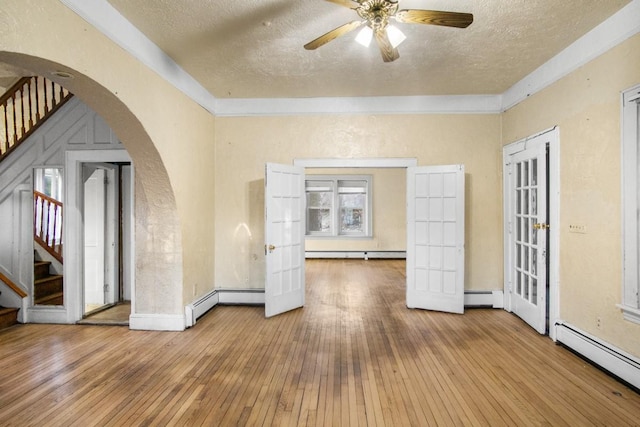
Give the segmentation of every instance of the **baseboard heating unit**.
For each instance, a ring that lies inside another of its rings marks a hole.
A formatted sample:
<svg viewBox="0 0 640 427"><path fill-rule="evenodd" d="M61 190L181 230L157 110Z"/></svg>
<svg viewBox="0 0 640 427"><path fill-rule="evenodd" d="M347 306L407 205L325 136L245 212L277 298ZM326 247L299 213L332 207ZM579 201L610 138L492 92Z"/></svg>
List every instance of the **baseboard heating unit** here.
<svg viewBox="0 0 640 427"><path fill-rule="evenodd" d="M640 389L640 360L629 354L571 325L559 321L556 325L557 341L591 361L605 370L638 389Z"/></svg>
<svg viewBox="0 0 640 427"><path fill-rule="evenodd" d="M305 251L305 258L310 259L362 259L366 260L371 259L406 259L406 251Z"/></svg>
<svg viewBox="0 0 640 427"><path fill-rule="evenodd" d="M185 307L185 327L189 328L195 325L196 320L212 308L219 302L219 296L217 290L213 290L198 299Z"/></svg>

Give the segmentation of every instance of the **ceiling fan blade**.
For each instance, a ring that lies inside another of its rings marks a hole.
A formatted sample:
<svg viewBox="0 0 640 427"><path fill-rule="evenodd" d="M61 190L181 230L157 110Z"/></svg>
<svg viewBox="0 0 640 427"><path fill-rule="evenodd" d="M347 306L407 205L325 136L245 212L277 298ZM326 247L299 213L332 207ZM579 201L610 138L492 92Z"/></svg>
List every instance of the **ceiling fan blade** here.
<svg viewBox="0 0 640 427"><path fill-rule="evenodd" d="M360 4L354 0L355 1L347 0L325 0L348 8L353 9L357 8Z"/></svg>
<svg viewBox="0 0 640 427"><path fill-rule="evenodd" d="M394 48L389 40L386 29L375 31L375 37L384 61L385 62L391 62L399 58L399 54L396 48Z"/></svg>
<svg viewBox="0 0 640 427"><path fill-rule="evenodd" d="M463 28L468 27L473 21L473 15L468 13L448 12L442 11L405 9L397 12L394 16L398 22L436 25Z"/></svg>
<svg viewBox="0 0 640 427"><path fill-rule="evenodd" d="M304 48L308 50L313 50L333 40L338 37L343 35L353 30L362 25L363 21L353 21L336 28L308 43L304 45Z"/></svg>

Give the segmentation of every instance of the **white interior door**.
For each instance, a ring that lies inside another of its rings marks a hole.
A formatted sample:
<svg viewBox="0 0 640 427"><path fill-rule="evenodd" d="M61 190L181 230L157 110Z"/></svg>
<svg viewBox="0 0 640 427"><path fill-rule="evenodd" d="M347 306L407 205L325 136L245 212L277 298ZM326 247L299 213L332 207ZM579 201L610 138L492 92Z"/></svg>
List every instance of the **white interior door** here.
<svg viewBox="0 0 640 427"><path fill-rule="evenodd" d="M547 168L546 139L540 136L528 141L521 151L511 155L507 162L505 171L508 175L508 243L507 278L509 285L511 310L543 335L546 331L547 304L546 300L547 288L547 236L548 232L547 215Z"/></svg>
<svg viewBox="0 0 640 427"><path fill-rule="evenodd" d="M85 179L84 188L84 287L85 312L103 305L115 303L118 297L118 288L117 225L118 221L117 208L118 191L116 166L108 164L86 164L83 170L83 174Z"/></svg>
<svg viewBox="0 0 640 427"><path fill-rule="evenodd" d="M305 228L304 167L274 164L268 163L266 167L265 180L265 249L266 267L265 290L265 316L270 317L303 306L305 298L304 246Z"/></svg>
<svg viewBox="0 0 640 427"><path fill-rule="evenodd" d="M447 166L407 167L407 307L458 313L464 313L464 165L449 165Z"/></svg>
<svg viewBox="0 0 640 427"><path fill-rule="evenodd" d="M104 305L105 301L104 294L104 285L105 271L104 267L105 255L105 225L106 201L105 170L92 168L82 172L89 177L84 182L84 296L85 308Z"/></svg>

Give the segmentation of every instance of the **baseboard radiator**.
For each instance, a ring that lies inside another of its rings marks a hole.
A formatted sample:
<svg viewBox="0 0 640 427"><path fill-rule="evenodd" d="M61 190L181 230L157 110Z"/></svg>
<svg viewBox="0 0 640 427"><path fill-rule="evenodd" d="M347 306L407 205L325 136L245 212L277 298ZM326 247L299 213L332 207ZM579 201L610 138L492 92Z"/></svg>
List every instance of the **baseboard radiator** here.
<svg viewBox="0 0 640 427"><path fill-rule="evenodd" d="M556 337L557 341L604 369L620 379L638 389L640 389L640 359L637 358L569 324L563 322L559 322L555 324L556 330Z"/></svg>
<svg viewBox="0 0 640 427"><path fill-rule="evenodd" d="M219 303L219 294L217 290L213 290L198 299L185 307L185 327L189 328L196 324L196 320L216 305Z"/></svg>
<svg viewBox="0 0 640 427"><path fill-rule="evenodd" d="M264 289L232 289L224 288L211 291L185 307L185 327L188 328L194 326L199 318L217 305L264 305Z"/></svg>
<svg viewBox="0 0 640 427"><path fill-rule="evenodd" d="M466 290L464 293L464 306L470 308L504 308L504 298L502 290Z"/></svg>
<svg viewBox="0 0 640 427"><path fill-rule="evenodd" d="M305 258L310 259L362 259L366 260L371 259L406 259L406 251L305 251Z"/></svg>

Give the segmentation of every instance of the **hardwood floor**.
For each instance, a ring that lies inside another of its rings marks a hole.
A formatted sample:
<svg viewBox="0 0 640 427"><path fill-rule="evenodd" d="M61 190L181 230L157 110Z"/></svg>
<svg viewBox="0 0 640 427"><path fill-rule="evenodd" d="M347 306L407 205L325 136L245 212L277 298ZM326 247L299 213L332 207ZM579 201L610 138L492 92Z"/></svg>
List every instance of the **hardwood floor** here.
<svg viewBox="0 0 640 427"><path fill-rule="evenodd" d="M640 396L547 338L539 335L516 317L501 310L475 309L456 315L407 309L404 304L404 261L313 260L307 261L307 302L304 308L265 320L263 307L217 307L200 319L195 327L182 333L132 331L119 326L41 325L16 325L0 332L0 425L108 426L137 425L223 426L228 425L343 425L416 425L554 425L638 425L640 418Z"/></svg>

